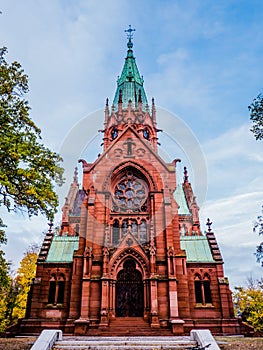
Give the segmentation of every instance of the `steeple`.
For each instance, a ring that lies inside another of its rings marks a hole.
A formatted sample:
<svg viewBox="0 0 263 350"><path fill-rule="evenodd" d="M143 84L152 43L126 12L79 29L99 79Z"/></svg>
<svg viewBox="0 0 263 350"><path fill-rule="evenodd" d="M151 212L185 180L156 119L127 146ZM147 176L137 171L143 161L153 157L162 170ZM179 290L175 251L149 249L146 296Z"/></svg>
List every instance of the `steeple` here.
<svg viewBox="0 0 263 350"><path fill-rule="evenodd" d="M147 104L147 98L144 90L143 83L144 82L143 78L140 74L138 68L136 64L135 58L133 55L133 44L132 40L135 29L131 29L131 25L129 25L129 29L125 30L127 34L128 41L127 45L128 49L126 58L125 59L125 63L121 75L117 81L117 88L113 102L115 109L117 108L119 102L121 98L122 102L122 107L127 109L129 101L131 101L133 109L138 107L138 102L141 102L144 111Z"/></svg>

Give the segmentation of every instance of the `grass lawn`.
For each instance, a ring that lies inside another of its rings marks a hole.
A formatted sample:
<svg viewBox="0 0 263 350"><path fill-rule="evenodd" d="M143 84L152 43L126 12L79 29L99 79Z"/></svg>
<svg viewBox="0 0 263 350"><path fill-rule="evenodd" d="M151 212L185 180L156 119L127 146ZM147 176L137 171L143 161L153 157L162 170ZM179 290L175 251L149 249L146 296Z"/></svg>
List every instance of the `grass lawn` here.
<svg viewBox="0 0 263 350"><path fill-rule="evenodd" d="M216 341L219 342L220 349L225 350L263 350L263 338L256 338L236 337L232 336L226 337L221 337L217 336L219 337L215 337Z"/></svg>
<svg viewBox="0 0 263 350"><path fill-rule="evenodd" d="M36 339L36 337L21 337L16 338L0 338L0 350L29 350L32 346L34 342Z"/></svg>

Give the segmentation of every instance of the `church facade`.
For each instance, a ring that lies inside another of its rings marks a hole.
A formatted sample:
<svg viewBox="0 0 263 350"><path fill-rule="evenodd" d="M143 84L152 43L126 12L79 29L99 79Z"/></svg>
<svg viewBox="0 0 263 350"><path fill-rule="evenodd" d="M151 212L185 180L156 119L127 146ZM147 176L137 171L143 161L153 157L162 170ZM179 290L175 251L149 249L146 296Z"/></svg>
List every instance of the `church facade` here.
<svg viewBox="0 0 263 350"><path fill-rule="evenodd" d="M59 233L53 233L51 225L43 243L37 263L37 272L30 291L26 317L20 325L20 333L35 333L45 328L58 328L69 334L84 335L95 334L93 330L114 330L114 321L125 322L127 328L134 321L143 322L160 334L166 330L176 335L187 334L194 328L207 328L216 334L239 334L239 325L235 318L228 280L224 274L222 257L209 220L207 232L201 232L197 203L185 167L183 183L177 183L176 159L170 163L165 162L158 153L158 137L157 120L154 99L149 107L142 79L139 73L133 53L132 33L130 28L128 34L127 55L121 75L118 79L116 92L111 108L106 101L103 132L103 151L93 163L81 160L83 170L82 185L80 189L76 170L63 208L62 221Z"/></svg>

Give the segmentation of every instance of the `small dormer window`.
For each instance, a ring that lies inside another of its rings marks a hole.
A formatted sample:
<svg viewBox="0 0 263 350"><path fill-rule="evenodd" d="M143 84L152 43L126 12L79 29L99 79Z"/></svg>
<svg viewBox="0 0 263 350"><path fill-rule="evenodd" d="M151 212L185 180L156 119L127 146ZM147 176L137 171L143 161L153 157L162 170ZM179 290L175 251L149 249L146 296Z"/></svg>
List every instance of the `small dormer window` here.
<svg viewBox="0 0 263 350"><path fill-rule="evenodd" d="M149 140L150 134L149 136L149 131L146 129L143 130L143 135L145 139Z"/></svg>
<svg viewBox="0 0 263 350"><path fill-rule="evenodd" d="M118 134L118 130L117 129L113 129L111 133L112 139L113 140L117 138Z"/></svg>

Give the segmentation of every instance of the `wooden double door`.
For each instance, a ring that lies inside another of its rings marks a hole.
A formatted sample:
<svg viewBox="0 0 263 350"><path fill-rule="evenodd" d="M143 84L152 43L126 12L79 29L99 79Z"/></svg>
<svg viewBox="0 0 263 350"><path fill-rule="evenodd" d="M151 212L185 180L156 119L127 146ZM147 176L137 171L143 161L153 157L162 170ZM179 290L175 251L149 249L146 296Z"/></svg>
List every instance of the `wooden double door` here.
<svg viewBox="0 0 263 350"><path fill-rule="evenodd" d="M136 268L136 263L130 259L124 262L123 270L118 273L116 285L116 317L143 317L144 301L144 294L142 276L140 272Z"/></svg>

